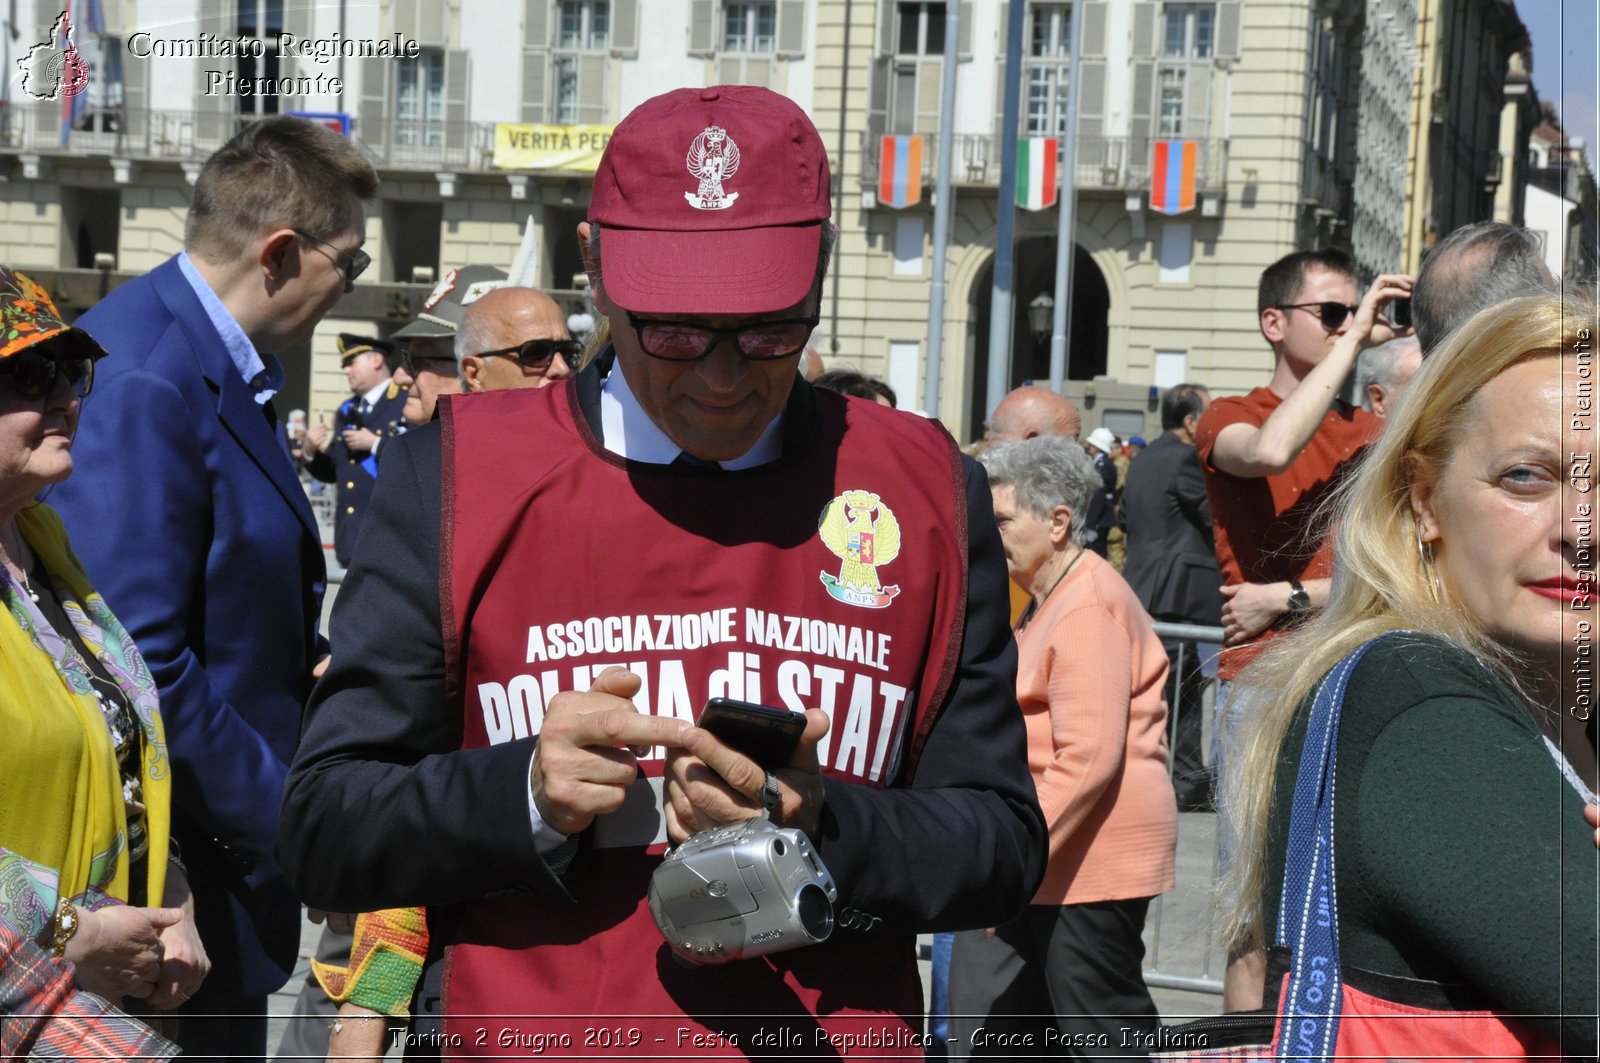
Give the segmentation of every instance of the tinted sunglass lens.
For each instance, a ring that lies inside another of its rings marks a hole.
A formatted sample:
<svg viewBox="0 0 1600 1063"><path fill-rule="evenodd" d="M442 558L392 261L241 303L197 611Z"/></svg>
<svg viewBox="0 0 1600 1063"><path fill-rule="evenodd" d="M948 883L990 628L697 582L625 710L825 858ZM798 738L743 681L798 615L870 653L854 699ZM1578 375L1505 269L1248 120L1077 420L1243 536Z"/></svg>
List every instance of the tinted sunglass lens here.
<svg viewBox="0 0 1600 1063"><path fill-rule="evenodd" d="M1343 324L1350 312L1349 307L1343 304L1331 302L1325 302L1320 305L1320 316L1322 324L1328 329L1336 329Z"/></svg>

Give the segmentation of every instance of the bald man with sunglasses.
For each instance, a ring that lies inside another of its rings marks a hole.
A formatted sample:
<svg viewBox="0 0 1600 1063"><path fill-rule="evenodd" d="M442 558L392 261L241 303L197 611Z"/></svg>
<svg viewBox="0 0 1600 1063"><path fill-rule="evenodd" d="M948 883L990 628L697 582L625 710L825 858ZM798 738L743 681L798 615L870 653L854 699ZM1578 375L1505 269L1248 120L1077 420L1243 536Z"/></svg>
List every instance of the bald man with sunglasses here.
<svg viewBox="0 0 1600 1063"><path fill-rule="evenodd" d="M469 393L520 388L538 388L570 378L576 371L582 345L571 338L563 311L553 299L534 288L505 286L492 291L468 305L460 331L455 336L454 349L464 390Z"/></svg>
<svg viewBox="0 0 1600 1063"><path fill-rule="evenodd" d="M1258 290L1259 327L1275 356L1272 375L1265 386L1211 403L1199 422L1195 437L1213 518L1218 564L1222 574L1224 648L1218 676L1227 684L1279 634L1327 601L1332 565L1331 544L1311 526L1318 506L1354 466L1362 448L1377 435L1380 420L1337 398L1361 351L1400 335L1382 314L1391 300L1410 297L1413 279L1404 275L1379 275L1360 296L1356 263L1344 251L1328 249L1289 254L1263 271ZM1260 1006L1260 975L1255 959L1230 957L1224 1003L1227 1011ZM1218 699L1220 751L1232 740L1232 699L1226 685Z"/></svg>

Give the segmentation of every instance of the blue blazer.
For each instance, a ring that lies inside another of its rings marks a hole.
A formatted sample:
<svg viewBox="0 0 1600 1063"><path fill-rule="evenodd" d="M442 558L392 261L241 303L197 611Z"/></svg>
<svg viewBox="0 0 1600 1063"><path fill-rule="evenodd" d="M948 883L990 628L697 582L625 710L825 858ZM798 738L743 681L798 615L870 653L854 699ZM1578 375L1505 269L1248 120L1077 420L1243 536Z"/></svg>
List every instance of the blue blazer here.
<svg viewBox="0 0 1600 1063"><path fill-rule="evenodd" d="M274 858L273 845L285 780L319 648L318 625L326 572L315 519L284 444L228 356L218 333L174 259L115 290L76 322L106 348L73 445L75 473L50 495L94 584L136 640L159 686L167 739L174 766L173 823L195 896L198 926L213 964L206 988L250 997L275 991L292 973L299 941L299 906Z"/></svg>

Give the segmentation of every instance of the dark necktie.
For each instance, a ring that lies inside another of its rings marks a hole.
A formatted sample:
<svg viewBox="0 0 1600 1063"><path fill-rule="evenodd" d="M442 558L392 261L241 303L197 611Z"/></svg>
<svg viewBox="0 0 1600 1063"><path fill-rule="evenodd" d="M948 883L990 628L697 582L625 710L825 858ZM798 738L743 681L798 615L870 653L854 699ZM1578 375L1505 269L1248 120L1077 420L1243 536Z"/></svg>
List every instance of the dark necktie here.
<svg viewBox="0 0 1600 1063"><path fill-rule="evenodd" d="M685 451L681 451L671 464L681 467L708 468L715 468L720 469L720 463L701 459Z"/></svg>

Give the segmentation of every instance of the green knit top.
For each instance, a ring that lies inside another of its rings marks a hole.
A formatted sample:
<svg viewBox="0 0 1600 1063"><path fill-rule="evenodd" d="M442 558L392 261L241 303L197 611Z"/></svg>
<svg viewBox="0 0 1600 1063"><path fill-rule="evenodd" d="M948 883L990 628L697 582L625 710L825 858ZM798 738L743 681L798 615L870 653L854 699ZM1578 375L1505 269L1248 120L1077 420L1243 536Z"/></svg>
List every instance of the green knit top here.
<svg viewBox="0 0 1600 1063"><path fill-rule="evenodd" d="M1533 717L1508 687L1468 653L1438 638L1403 633L1375 646L1353 671L1342 707L1336 767L1335 843L1340 951L1343 966L1386 975L1471 987L1485 1004L1526 1016L1539 1029L1563 1039L1565 1052L1595 1055L1597 995L1597 870L1600 866L1593 830L1582 817L1583 801L1550 754ZM1269 938L1275 929L1295 777L1309 713L1310 700L1299 708L1283 745L1269 826L1267 876L1263 907Z"/></svg>

